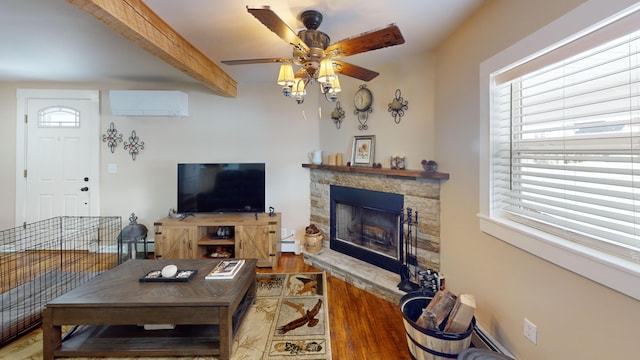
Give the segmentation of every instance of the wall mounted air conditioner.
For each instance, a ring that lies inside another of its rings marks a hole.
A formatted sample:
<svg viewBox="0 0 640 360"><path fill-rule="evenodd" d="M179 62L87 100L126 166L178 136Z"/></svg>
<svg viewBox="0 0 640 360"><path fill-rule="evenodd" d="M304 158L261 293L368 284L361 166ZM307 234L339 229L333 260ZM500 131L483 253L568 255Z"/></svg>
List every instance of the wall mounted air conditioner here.
<svg viewBox="0 0 640 360"><path fill-rule="evenodd" d="M188 116L188 96L185 92L170 90L112 90L108 92L112 115L121 116L166 116L171 117Z"/></svg>

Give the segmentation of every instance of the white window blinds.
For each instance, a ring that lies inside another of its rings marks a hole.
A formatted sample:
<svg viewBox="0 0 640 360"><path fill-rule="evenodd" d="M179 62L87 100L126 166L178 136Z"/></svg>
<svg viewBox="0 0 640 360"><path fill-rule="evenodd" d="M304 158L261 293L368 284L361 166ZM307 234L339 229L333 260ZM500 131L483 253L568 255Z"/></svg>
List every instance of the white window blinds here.
<svg viewBox="0 0 640 360"><path fill-rule="evenodd" d="M527 69L511 70L494 78L499 80L492 93L492 153L493 157L492 194L492 210L527 225L638 262L640 256L640 115L640 25L637 21L636 30L613 40L599 41L597 46L571 55L559 61Z"/></svg>

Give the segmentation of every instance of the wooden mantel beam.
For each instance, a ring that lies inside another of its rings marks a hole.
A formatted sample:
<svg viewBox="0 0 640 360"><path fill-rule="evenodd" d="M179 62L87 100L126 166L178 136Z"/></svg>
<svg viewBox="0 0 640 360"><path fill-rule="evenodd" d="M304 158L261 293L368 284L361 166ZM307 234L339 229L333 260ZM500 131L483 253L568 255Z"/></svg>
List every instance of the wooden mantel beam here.
<svg viewBox="0 0 640 360"><path fill-rule="evenodd" d="M227 97L235 97L237 93L237 82L180 35L176 32L141 0L66 0L70 3L90 14L123 36L164 61L202 83L218 94Z"/></svg>

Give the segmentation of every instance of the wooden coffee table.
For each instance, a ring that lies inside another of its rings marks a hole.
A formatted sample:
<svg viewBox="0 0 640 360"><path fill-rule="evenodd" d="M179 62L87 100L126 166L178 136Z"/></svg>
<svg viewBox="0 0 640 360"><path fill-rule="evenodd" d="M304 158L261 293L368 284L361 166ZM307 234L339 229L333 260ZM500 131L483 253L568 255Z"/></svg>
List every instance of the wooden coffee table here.
<svg viewBox="0 0 640 360"><path fill-rule="evenodd" d="M255 299L255 259L248 259L239 273L231 280L206 280L205 275L214 268L218 260L159 260L130 260L48 303L43 311L43 341L44 359L52 359L56 357L97 357L170 356L202 356L213 355L229 360L232 350L233 336L246 310ZM176 264L179 270L198 270L197 274L187 282L139 282L139 278L152 271L161 269L167 264ZM84 325L62 342L62 325ZM143 324L176 324L175 329L145 330Z"/></svg>

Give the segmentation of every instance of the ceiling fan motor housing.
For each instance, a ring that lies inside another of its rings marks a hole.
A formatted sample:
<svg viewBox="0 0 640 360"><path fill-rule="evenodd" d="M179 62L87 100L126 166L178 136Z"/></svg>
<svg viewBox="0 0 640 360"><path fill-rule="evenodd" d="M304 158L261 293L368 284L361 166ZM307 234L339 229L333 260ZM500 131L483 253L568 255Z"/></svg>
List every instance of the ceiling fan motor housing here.
<svg viewBox="0 0 640 360"><path fill-rule="evenodd" d="M303 30L299 31L298 36L309 48L319 48L323 50L327 48L330 43L330 37L326 34L322 32L317 30L310 29L308 30Z"/></svg>
<svg viewBox="0 0 640 360"><path fill-rule="evenodd" d="M316 10L305 10L300 14L300 18L307 30L302 30L298 33L298 37L310 48L319 48L325 50L330 43L330 37L324 33L317 30L322 22L323 18L322 14Z"/></svg>

